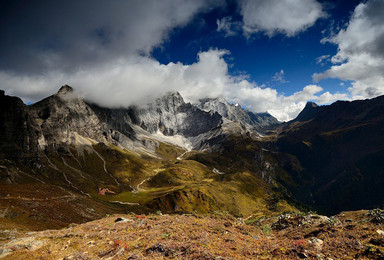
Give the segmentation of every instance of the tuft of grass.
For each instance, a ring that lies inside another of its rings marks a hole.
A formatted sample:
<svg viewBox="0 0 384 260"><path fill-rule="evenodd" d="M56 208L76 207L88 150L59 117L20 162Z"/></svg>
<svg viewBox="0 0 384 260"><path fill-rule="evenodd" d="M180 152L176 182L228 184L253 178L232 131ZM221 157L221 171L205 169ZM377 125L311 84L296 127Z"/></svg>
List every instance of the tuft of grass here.
<svg viewBox="0 0 384 260"><path fill-rule="evenodd" d="M262 232L267 235L270 235L273 231L271 226L269 225L264 225L260 227Z"/></svg>
<svg viewBox="0 0 384 260"><path fill-rule="evenodd" d="M166 239L170 237L170 234L166 233L164 233L161 235L162 239Z"/></svg>
<svg viewBox="0 0 384 260"><path fill-rule="evenodd" d="M377 208L368 211L368 216L370 217L370 221L374 223L380 224L384 223L384 210Z"/></svg>

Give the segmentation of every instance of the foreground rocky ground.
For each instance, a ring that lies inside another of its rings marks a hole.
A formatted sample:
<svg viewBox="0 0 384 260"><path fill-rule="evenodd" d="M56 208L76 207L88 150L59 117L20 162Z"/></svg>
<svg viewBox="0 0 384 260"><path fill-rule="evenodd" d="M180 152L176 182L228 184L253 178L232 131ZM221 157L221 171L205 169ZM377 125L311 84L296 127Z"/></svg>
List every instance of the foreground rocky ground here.
<svg viewBox="0 0 384 260"><path fill-rule="evenodd" d="M384 237L383 210L345 212L330 218L314 214L307 214L289 213L270 218L255 219L251 218L246 220L235 218L225 213L220 213L208 215L163 215L159 212L154 215L115 215L83 224L71 226L61 230L51 230L27 233L20 237L0 242L0 258L7 259L161 259L165 258L182 259L295 259L303 258L316 259L384 259Z"/></svg>

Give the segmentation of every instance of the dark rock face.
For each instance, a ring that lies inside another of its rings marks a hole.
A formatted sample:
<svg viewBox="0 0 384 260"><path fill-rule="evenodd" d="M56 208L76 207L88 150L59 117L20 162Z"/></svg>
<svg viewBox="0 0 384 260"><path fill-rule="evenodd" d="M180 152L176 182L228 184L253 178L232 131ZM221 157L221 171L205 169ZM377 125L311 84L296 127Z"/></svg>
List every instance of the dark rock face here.
<svg viewBox="0 0 384 260"><path fill-rule="evenodd" d="M322 110L323 109L316 104L317 103L311 102L307 102L306 106L305 107L294 120L295 121L306 121L311 119L316 116L316 114Z"/></svg>
<svg viewBox="0 0 384 260"><path fill-rule="evenodd" d="M382 162L384 158L384 96L373 99L349 102L339 101L331 105L318 107L314 106L306 107L305 111L316 111L311 114L311 118L302 116L306 121L295 120L287 124L283 129L276 143L280 151L292 154L298 158L303 169L297 179L299 187L308 187L308 202L315 201L315 205L327 213L333 213L343 210L349 210L382 206L384 199L384 168ZM300 191L299 196L304 198L304 192ZM313 194L310 199L309 190Z"/></svg>
<svg viewBox="0 0 384 260"><path fill-rule="evenodd" d="M248 111L247 112L247 113L256 126L257 125L258 125L262 127L272 127L281 124L278 120L267 112L263 113L255 113Z"/></svg>
<svg viewBox="0 0 384 260"><path fill-rule="evenodd" d="M101 122L105 122L109 132L117 131L122 134L133 140L136 139L134 131L131 126L132 122L131 117L132 113L133 113L131 109L123 109L125 108L118 109L114 109L104 108L94 104L87 103L87 104L97 116ZM117 141L116 134L111 137ZM108 135L105 131L104 135Z"/></svg>
<svg viewBox="0 0 384 260"><path fill-rule="evenodd" d="M18 98L5 95L4 91L0 91L0 158L6 158L12 160L25 160L37 158L38 148L37 142L38 138L35 127L35 123L29 113L26 105Z"/></svg>

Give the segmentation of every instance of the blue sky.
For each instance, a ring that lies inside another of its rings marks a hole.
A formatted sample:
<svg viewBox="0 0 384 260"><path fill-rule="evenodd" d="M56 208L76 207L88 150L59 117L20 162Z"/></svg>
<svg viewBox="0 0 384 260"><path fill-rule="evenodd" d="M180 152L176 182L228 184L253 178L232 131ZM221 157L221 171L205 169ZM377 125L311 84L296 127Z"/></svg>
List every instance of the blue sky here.
<svg viewBox="0 0 384 260"><path fill-rule="evenodd" d="M230 55L226 59L228 63L232 65L229 72L234 75L247 73L251 80L259 84L273 87L279 91L290 95L308 85L313 83L312 75L316 72L322 72L330 64L330 60L319 63L315 62L317 58L324 55L332 56L336 54L338 46L331 43L321 43L321 39L327 36L334 26L345 26L353 11L360 1L347 0L343 1L332 1L332 5L323 1L328 17L321 18L311 27L293 37L288 37L284 34L280 34L270 37L261 32L247 38L238 30L234 36L225 37L223 32L218 32L217 20L226 17L232 17L238 21L242 21L237 12L237 6L235 2L231 2L225 10L217 9L197 16L187 26L174 30L167 41L159 47L153 50L152 55L163 64L180 61L186 64L196 63L198 51L207 51L211 48L225 49L230 51ZM345 92L349 83L345 82L344 86L340 86L341 81L337 79L328 79L321 82L322 87L332 92ZM281 69L285 72L282 81L273 80L276 73L281 73Z"/></svg>
<svg viewBox="0 0 384 260"><path fill-rule="evenodd" d="M26 102L34 102L55 92L63 84L71 84L83 98L107 107L123 107L143 104L170 91L179 91L188 102L196 103L200 98L224 96L229 102L240 104L253 112L269 112L280 120L287 121L295 117L309 100L322 104L328 104L340 99L348 100L370 98L384 94L384 25L384 0L219 0L149 0L145 1L133 0L108 2L101 0L60 0L56 1L40 0L33 1L5 0L0 3L0 81L7 94L19 96Z"/></svg>

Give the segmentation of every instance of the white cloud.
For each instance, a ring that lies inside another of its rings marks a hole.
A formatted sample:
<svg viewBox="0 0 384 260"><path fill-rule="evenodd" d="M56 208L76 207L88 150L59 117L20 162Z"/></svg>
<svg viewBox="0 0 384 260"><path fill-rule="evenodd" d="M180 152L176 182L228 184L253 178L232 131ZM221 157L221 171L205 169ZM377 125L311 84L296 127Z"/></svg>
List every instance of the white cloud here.
<svg viewBox="0 0 384 260"><path fill-rule="evenodd" d="M217 31L225 33L225 37L235 36L236 35L241 31L242 23L239 21L232 21L232 17L226 16L228 17L224 17L221 19L217 19Z"/></svg>
<svg viewBox="0 0 384 260"><path fill-rule="evenodd" d="M384 94L384 28L383 24L384 18L384 1L380 0L370 0L357 6L346 28L324 40L338 45L338 51L336 55L332 57L333 66L325 72L312 75L315 81L328 78L338 78L342 80L349 80L353 81L349 91L353 99L370 98Z"/></svg>
<svg viewBox="0 0 384 260"><path fill-rule="evenodd" d="M323 55L321 56L316 58L316 64L321 64L321 66L323 66L326 64L324 63L330 60L330 55Z"/></svg>
<svg viewBox="0 0 384 260"><path fill-rule="evenodd" d="M262 112L267 111L281 121L288 121L296 117L304 107L307 101L316 99L315 94L323 90L321 87L313 85L307 86L301 91L295 93L289 96L285 96L278 93L275 89L269 88L262 88L249 82L243 81L238 83L236 87L232 91L229 99L235 103L239 103L246 106L250 111L257 112Z"/></svg>
<svg viewBox="0 0 384 260"><path fill-rule="evenodd" d="M0 33L2 40L0 44L0 81L7 94L19 96L26 102L34 102L56 92L61 85L68 84L74 87L78 93L88 100L107 107L121 107L144 104L168 91L179 91L188 102L197 102L200 98L224 96L233 103L240 103L253 112L269 112L280 120L285 121L292 119L302 110L308 100L318 100L321 104L342 96L326 92L319 96L323 89L316 85L310 85L289 96L279 93L275 89L251 82L246 75L234 77L228 73L228 65L222 56L229 55L229 51L212 49L208 51L199 53L197 62L189 65L178 63L162 64L149 56L154 47L161 45L173 28L189 23L196 14L219 4L220 0L180 0L116 1L106 4L104 0L86 0L79 3L70 1L25 3L27 7L20 10L20 20L10 21ZM248 33L263 31L270 35L281 33L292 36L312 25L318 18L324 15L320 4L313 0L300 1L296 0L262 0L253 1L241 0L240 4L244 25L243 29ZM229 36L241 30L241 22L226 17L217 21L218 30ZM274 80L282 83L286 82L283 69L274 75ZM71 13L71 19L67 19L67 13Z"/></svg>
<svg viewBox="0 0 384 260"><path fill-rule="evenodd" d="M278 33L282 33L289 37L291 37L305 30L310 27L320 18L325 16L325 14L320 3L315 0L240 0L240 11L243 17L243 22L244 24L243 29L246 34L250 34L258 32L264 32L270 37Z"/></svg>
<svg viewBox="0 0 384 260"><path fill-rule="evenodd" d="M319 96L316 100L317 103L321 105L328 104L330 104L338 100L350 100L349 96L347 94L343 93L339 93L331 94L331 93L327 91Z"/></svg>
<svg viewBox="0 0 384 260"><path fill-rule="evenodd" d="M282 68L280 72L276 72L274 76L272 77L272 81L278 82L284 84L289 82L285 79L285 74L283 69Z"/></svg>
<svg viewBox="0 0 384 260"><path fill-rule="evenodd" d="M233 77L228 72L228 65L222 56L230 54L228 51L212 49L198 54L198 61L190 65L185 65L181 63L171 63L164 65L151 58L138 56L109 63L105 65L81 71L70 75L64 72L53 72L43 77L27 76L21 77L7 73L0 73L0 81L7 94L20 96L26 101L35 101L56 92L61 85L67 83L75 88L79 94L91 101L107 107L115 107L145 104L150 100L161 96L168 91L179 91L188 102L196 102L202 98L223 96L233 103L239 103L254 112L269 112L281 121L286 121L294 118L303 108L308 100L318 100L323 103L342 96L334 96L327 92L319 97L318 94L324 90L318 85L310 85L289 96L282 95L272 88L260 86L244 77Z"/></svg>

